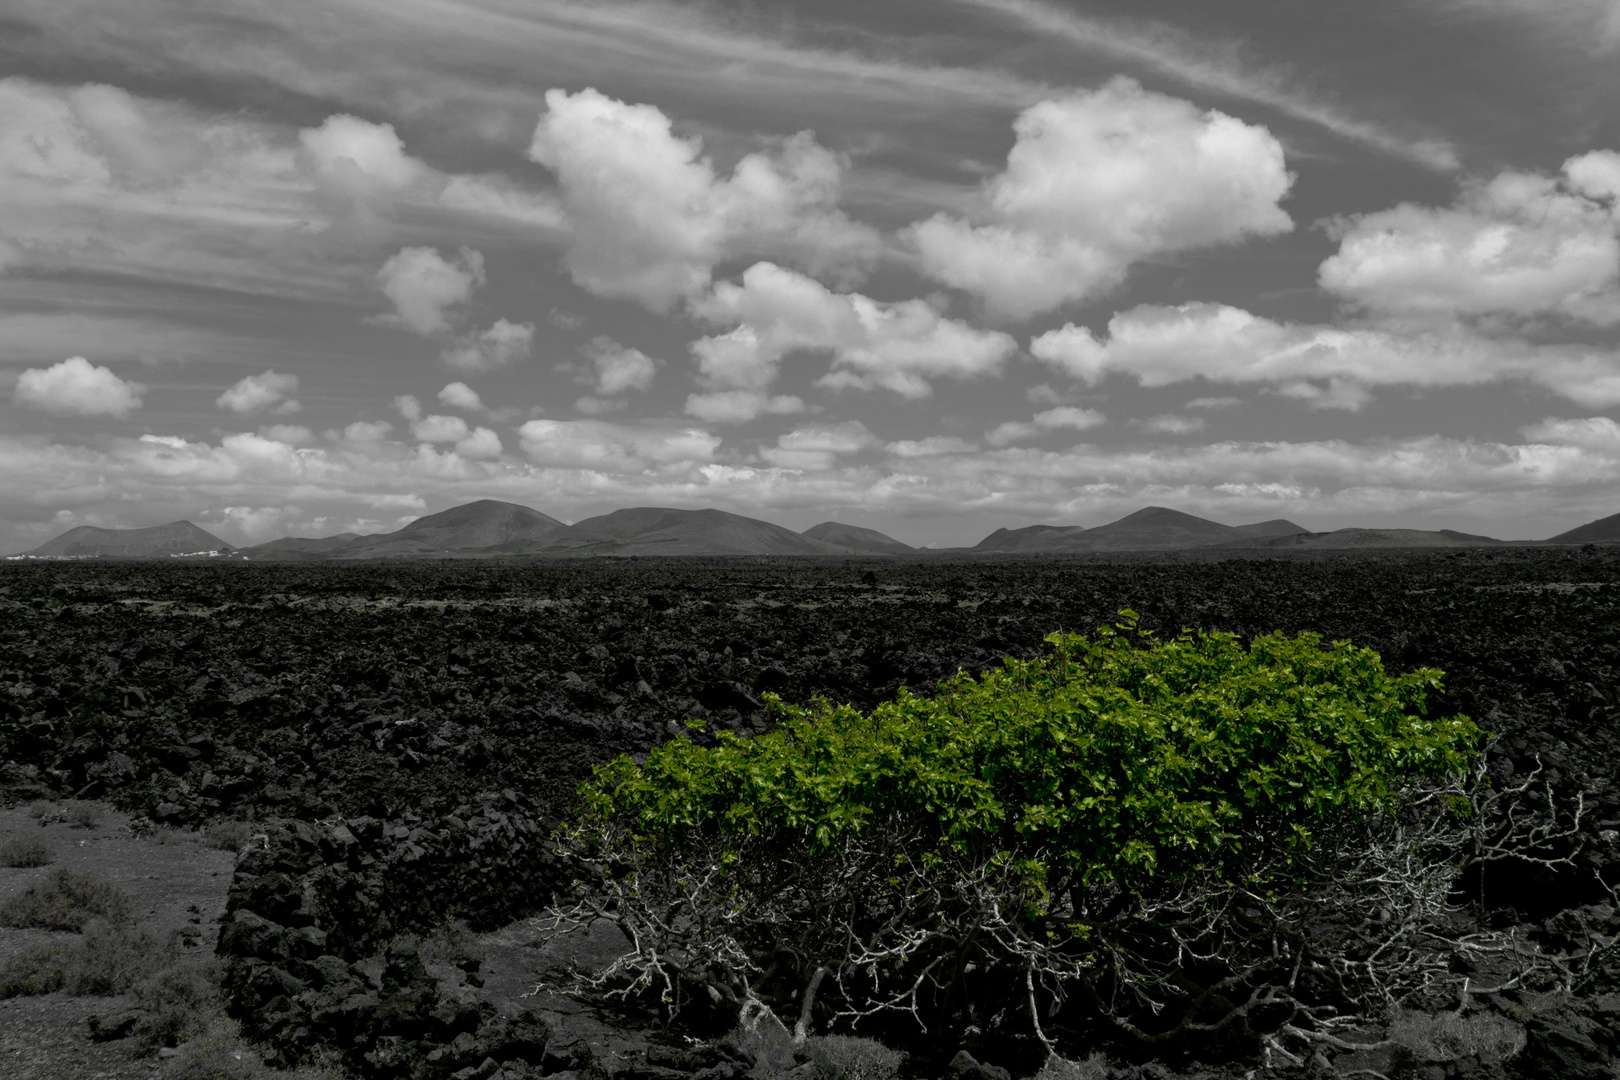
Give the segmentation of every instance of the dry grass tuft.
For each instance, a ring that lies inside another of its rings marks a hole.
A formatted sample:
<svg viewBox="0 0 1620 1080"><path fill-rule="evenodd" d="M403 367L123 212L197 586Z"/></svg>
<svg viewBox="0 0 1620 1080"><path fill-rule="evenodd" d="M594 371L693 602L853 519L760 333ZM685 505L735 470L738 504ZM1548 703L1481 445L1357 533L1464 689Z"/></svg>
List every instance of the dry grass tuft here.
<svg viewBox="0 0 1620 1080"><path fill-rule="evenodd" d="M92 918L120 922L128 918L131 900L124 891L104 880L59 869L45 881L38 883L0 903L0 925L18 928L34 928L80 932Z"/></svg>
<svg viewBox="0 0 1620 1080"><path fill-rule="evenodd" d="M210 845L221 850L240 851L253 837L253 827L247 822L231 820L212 823L204 829L205 840Z"/></svg>
<svg viewBox="0 0 1620 1080"><path fill-rule="evenodd" d="M37 867L49 864L53 858L53 853L49 845L37 837L20 837L11 840L0 846L0 865L17 868Z"/></svg>

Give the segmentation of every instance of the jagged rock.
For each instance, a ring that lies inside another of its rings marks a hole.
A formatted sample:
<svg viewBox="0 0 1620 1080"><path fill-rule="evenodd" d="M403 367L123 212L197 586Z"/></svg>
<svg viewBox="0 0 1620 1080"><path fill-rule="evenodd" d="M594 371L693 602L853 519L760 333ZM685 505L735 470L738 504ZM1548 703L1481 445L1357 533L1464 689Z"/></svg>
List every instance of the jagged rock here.
<svg viewBox="0 0 1620 1080"><path fill-rule="evenodd" d="M947 1080L1011 1080L1011 1075L1007 1069L997 1066L980 1063L965 1049L957 1052L947 1067Z"/></svg>

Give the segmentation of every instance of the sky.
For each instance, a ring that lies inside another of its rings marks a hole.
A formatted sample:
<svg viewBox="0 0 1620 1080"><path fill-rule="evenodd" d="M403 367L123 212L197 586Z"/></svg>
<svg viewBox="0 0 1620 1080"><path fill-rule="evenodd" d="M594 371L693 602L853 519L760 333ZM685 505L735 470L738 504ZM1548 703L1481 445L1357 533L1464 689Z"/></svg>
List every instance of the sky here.
<svg viewBox="0 0 1620 1080"><path fill-rule="evenodd" d="M828 519L875 528L915 545L970 545L1000 526L1101 523L1159 504L1235 525L1283 517L1316 531L1351 526L1461 529L1511 539L1543 538L1620 508L1620 0L1094 0L594 0L0 0L0 550L24 550L78 524L132 528L188 518L232 543L396 529L418 516L483 497L523 503L570 522L626 506L717 507L801 529Z"/></svg>

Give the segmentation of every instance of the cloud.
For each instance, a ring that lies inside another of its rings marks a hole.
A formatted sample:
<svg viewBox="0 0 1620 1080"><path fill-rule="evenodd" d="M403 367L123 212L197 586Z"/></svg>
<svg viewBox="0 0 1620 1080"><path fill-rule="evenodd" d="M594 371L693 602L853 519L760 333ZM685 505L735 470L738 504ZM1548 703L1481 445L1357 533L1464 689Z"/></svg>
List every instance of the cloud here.
<svg viewBox="0 0 1620 1080"><path fill-rule="evenodd" d="M216 407L240 414L253 413L273 408L279 416L299 411L300 404L290 398L298 391L299 380L296 375L267 370L260 375L244 377L216 398Z"/></svg>
<svg viewBox="0 0 1620 1080"><path fill-rule="evenodd" d="M626 393L632 390L644 391L650 387L656 374L657 362L638 349L625 346L606 336L598 336L591 341L585 351L595 369L594 393L609 397Z"/></svg>
<svg viewBox="0 0 1620 1080"><path fill-rule="evenodd" d="M759 452L761 459L780 468L795 470L824 470L833 467L839 458L855 454L877 444L877 440L865 426L856 420L838 424L803 427L779 436L775 447L762 447Z"/></svg>
<svg viewBox="0 0 1620 1080"><path fill-rule="evenodd" d="M393 431L393 425L386 421L369 422L365 421L355 421L346 426L341 433L341 438L345 441L353 443L375 443L383 441Z"/></svg>
<svg viewBox="0 0 1620 1080"><path fill-rule="evenodd" d="M498 436L492 429L480 426L476 428L465 437L455 443L456 452L463 458L479 460L498 458L504 450Z"/></svg>
<svg viewBox="0 0 1620 1080"><path fill-rule="evenodd" d="M1043 38L1057 38L1118 59L1135 63L1199 89L1249 100L1322 128L1339 137L1440 170L1457 168L1455 152L1444 142L1430 138L1411 138L1349 115L1278 73L1274 62L1246 62L1235 47L1158 23L1133 25L1081 15L1054 4L1028 0L954 0L959 4L988 10L1020 22ZM1546 0L1460 0L1460 2L1516 3L1539 8ZM1572 4L1610 4L1615 0L1563 0Z"/></svg>
<svg viewBox="0 0 1620 1080"><path fill-rule="evenodd" d="M412 395L400 395L394 398L394 404L396 408L406 420L414 422L421 419L424 414L419 400Z"/></svg>
<svg viewBox="0 0 1620 1080"><path fill-rule="evenodd" d="M683 470L688 466L712 461L722 439L700 429L649 425L617 424L599 420L544 420L530 420L518 430L523 451L539 465L609 472L641 472L647 470Z"/></svg>
<svg viewBox="0 0 1620 1080"><path fill-rule="evenodd" d="M1343 328L1277 322L1228 305L1192 303L1175 306L1142 305L1114 315L1102 340L1085 327L1071 323L1033 338L1030 354L1089 385L1117 372L1146 386L1157 387L1200 379L1221 383L1262 384L1321 408L1358 409L1370 399L1367 386L1466 386L1513 380L1537 384L1583 404L1599 407L1620 403L1620 353L1598 347L1538 344L1504 338L1488 338L1459 325Z"/></svg>
<svg viewBox="0 0 1620 1080"><path fill-rule="evenodd" d="M1030 422L1004 422L985 435L986 442L997 447L1009 445L1041 434L1059 430L1083 431L1106 423L1106 416L1095 410L1069 406L1060 406L1036 414Z"/></svg>
<svg viewBox="0 0 1620 1080"><path fill-rule="evenodd" d="M265 438L297 446L308 445L316 441L314 433L307 427L301 425L273 424L260 429L259 434Z"/></svg>
<svg viewBox="0 0 1620 1080"><path fill-rule="evenodd" d="M1022 112L1014 125L1017 137L1004 170L987 183L976 223L942 213L908 227L904 234L917 251L924 274L982 298L991 314L1020 320L1113 288L1122 282L1132 264L1149 257L1283 233L1293 228L1291 219L1278 205L1293 184L1279 142L1264 128L1142 88L1130 79L1117 78L1096 91L1041 101Z"/></svg>
<svg viewBox="0 0 1620 1080"><path fill-rule="evenodd" d="M1185 408L1205 410L1216 409L1227 409L1242 404L1242 399L1235 397L1223 396L1221 397L1201 397L1190 400L1186 403Z"/></svg>
<svg viewBox="0 0 1620 1080"><path fill-rule="evenodd" d="M531 354L535 329L535 325L527 323L518 324L500 318L484 331L466 335L458 339L441 354L440 360L451 368L473 374L488 372L510 364Z"/></svg>
<svg viewBox="0 0 1620 1080"><path fill-rule="evenodd" d="M412 422L411 429L413 436L419 441L433 443L452 443L467 438L471 432L468 424L460 417L441 415L426 415Z"/></svg>
<svg viewBox="0 0 1620 1080"><path fill-rule="evenodd" d="M455 408L476 412L483 411L484 405L479 395L464 382L457 381L447 384L438 392L437 397L440 403Z"/></svg>
<svg viewBox="0 0 1620 1080"><path fill-rule="evenodd" d="M882 387L916 400L932 393L930 378L970 379L995 374L1016 350L1016 343L1005 333L981 330L945 317L921 299L886 303L854 293L835 293L813 279L768 262L758 262L745 271L739 284L718 282L710 295L692 305L693 313L710 322L735 325L731 331L694 342L691 346L705 389L763 392L774 380L784 355L799 350L830 351L833 369L819 384L834 388L868 389Z"/></svg>
<svg viewBox="0 0 1620 1080"><path fill-rule="evenodd" d="M1440 209L1405 203L1389 210L1353 217L1335 224L1340 249L1321 264L1318 277L1322 287L1373 313L1401 315L1556 315L1605 326L1620 323L1620 155L1604 150L1569 159L1560 178L1505 171L1489 181L1468 186L1453 206Z"/></svg>
<svg viewBox="0 0 1620 1080"><path fill-rule="evenodd" d="M475 290L487 282L482 255L475 250L463 247L454 261L448 260L430 247L406 247L385 261L377 275L379 286L395 307L395 313L381 318L423 336L448 332L452 329L448 309L467 303Z"/></svg>
<svg viewBox="0 0 1620 1080"><path fill-rule="evenodd" d="M1535 442L1588 448L1620 457L1620 423L1602 416L1567 420L1549 417L1539 422L1524 426L1520 430L1524 437Z"/></svg>
<svg viewBox="0 0 1620 1080"><path fill-rule="evenodd" d="M791 415L807 412L807 406L801 398L791 395L773 395L751 390L728 390L688 395L684 410L686 414L708 423L727 424L745 423L764 415Z"/></svg>
<svg viewBox="0 0 1620 1080"><path fill-rule="evenodd" d="M1620 46L1620 0L1429 0L1440 6L1517 17L1532 31L1550 33L1563 38L1573 45L1601 55L1615 52Z"/></svg>
<svg viewBox="0 0 1620 1080"><path fill-rule="evenodd" d="M122 379L106 367L93 365L83 357L71 357L46 368L28 368L19 376L14 392L14 400L19 405L61 415L124 417L141 407L146 388L139 383Z"/></svg>
<svg viewBox="0 0 1620 1080"><path fill-rule="evenodd" d="M843 163L805 131L782 141L773 151L745 155L729 178L720 178L698 139L676 136L669 118L656 106L624 103L591 89L574 94L554 89L546 93L547 110L535 130L529 156L557 174L564 210L573 229L564 261L576 284L599 296L634 299L656 311L666 311L678 301L698 296L708 286L714 266L728 256L768 254L795 258L814 273L849 271L870 260L881 246L875 232L850 220L836 205Z"/></svg>
<svg viewBox="0 0 1620 1080"><path fill-rule="evenodd" d="M1174 414L1163 414L1135 422L1135 426L1148 433L1179 436L1197 433L1205 428L1206 420L1201 417L1187 417Z"/></svg>
<svg viewBox="0 0 1620 1080"><path fill-rule="evenodd" d="M918 440L899 440L886 445L885 450L893 456L903 459L977 453L979 448L978 444L953 436L933 436Z"/></svg>
<svg viewBox="0 0 1620 1080"><path fill-rule="evenodd" d="M328 117L319 127L299 131L299 142L313 171L323 182L348 195L368 196L377 192L395 192L403 190L423 179L429 171L423 163L405 153L403 142L391 124L371 122L349 114L336 114Z"/></svg>
<svg viewBox="0 0 1620 1080"><path fill-rule="evenodd" d="M520 433L523 457L472 458L474 430L464 445L402 443L373 427L363 437L309 447L259 432L201 441L156 433L139 439L105 437L84 446L0 433L0 539L14 550L32 546L74 524L143 525L184 518L221 525L221 535L235 543L239 526L221 515L225 506L275 510L287 531L356 527L379 532L434 508L486 497L528 503L564 518L626 505L715 506L758 517L862 508L956 520L970 529L1026 520L1106 521L1152 502L1231 522L1287 516L1321 529L1333 522L1492 531L1491 523L1513 522L1517 535L1545 535L1612 510L1614 476L1620 475L1620 448L1606 422L1547 421L1519 443L1435 437L1366 440L1228 441L1123 448L1087 443L1049 450L1023 446L987 450L948 435L842 452L860 441L805 434L797 446L768 445L766 449L831 454L829 467L788 468L745 453L722 456L720 438L699 428L586 420L529 422Z"/></svg>

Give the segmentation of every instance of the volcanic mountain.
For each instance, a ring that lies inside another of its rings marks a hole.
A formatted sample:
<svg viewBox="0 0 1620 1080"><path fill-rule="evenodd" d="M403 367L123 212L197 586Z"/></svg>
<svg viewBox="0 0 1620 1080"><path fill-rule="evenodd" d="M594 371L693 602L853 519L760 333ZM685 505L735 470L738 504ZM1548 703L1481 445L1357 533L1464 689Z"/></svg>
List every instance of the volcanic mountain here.
<svg viewBox="0 0 1620 1080"><path fill-rule="evenodd" d="M1480 535L1469 534L1447 529L1434 530L1346 528L1326 533L1302 533L1250 540L1242 543L1222 546L1291 550L1407 549L1419 548L1459 548L1501 546L1510 542Z"/></svg>
<svg viewBox="0 0 1620 1080"><path fill-rule="evenodd" d="M318 538L284 537L248 548L240 549L238 553L248 558L293 559L317 559L326 557L329 553L361 537L354 532L345 532L328 537Z"/></svg>
<svg viewBox="0 0 1620 1080"><path fill-rule="evenodd" d="M75 527L26 554L39 557L123 558L158 557L204 554L210 552L229 553L232 547L189 521L178 521L169 524L139 529L107 529L90 526Z"/></svg>
<svg viewBox="0 0 1620 1080"><path fill-rule="evenodd" d="M714 509L693 510L643 507L625 509L581 521L535 541L502 545L498 550L577 555L704 555L709 556L820 555L848 554L847 550L806 537L778 525Z"/></svg>
<svg viewBox="0 0 1620 1080"><path fill-rule="evenodd" d="M1583 543L1612 541L1620 541L1620 513L1593 521L1550 538L1547 543Z"/></svg>
<svg viewBox="0 0 1620 1080"><path fill-rule="evenodd" d="M1016 530L999 529L970 550L976 553L1067 553L1178 550L1242 543L1254 540L1306 533L1304 528L1280 519L1244 526L1229 526L1167 508L1147 507L1114 522L1091 529L1074 526L1038 525Z"/></svg>
<svg viewBox="0 0 1620 1080"><path fill-rule="evenodd" d="M564 523L539 511L522 505L492 500L480 500L420 518L401 529L391 533L360 537L329 551L327 556L344 559L357 559L420 555L501 547L537 541L565 528Z"/></svg>
<svg viewBox="0 0 1620 1080"><path fill-rule="evenodd" d="M882 554L902 554L915 552L916 549L875 530L830 521L824 522L805 530L800 534L811 539L855 551Z"/></svg>

